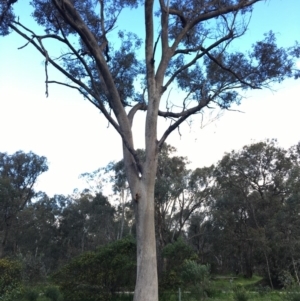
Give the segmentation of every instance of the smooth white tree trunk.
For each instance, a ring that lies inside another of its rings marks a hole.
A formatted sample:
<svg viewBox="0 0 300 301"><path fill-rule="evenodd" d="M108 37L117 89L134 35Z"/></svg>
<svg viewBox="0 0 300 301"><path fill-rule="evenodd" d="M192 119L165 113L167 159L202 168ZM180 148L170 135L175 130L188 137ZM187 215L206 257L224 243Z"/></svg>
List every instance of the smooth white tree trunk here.
<svg viewBox="0 0 300 301"><path fill-rule="evenodd" d="M136 204L136 215L137 249L137 276L134 297L134 301L158 301L158 288L157 265L156 248L155 225L154 196L154 185L148 185L141 180L141 182L139 186L141 190L138 196L135 200Z"/></svg>

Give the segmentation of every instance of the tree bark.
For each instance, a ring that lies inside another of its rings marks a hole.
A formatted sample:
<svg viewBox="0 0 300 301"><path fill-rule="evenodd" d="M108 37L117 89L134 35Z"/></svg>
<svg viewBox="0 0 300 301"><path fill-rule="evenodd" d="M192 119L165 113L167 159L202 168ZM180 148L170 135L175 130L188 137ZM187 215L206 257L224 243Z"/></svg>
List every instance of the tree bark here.
<svg viewBox="0 0 300 301"><path fill-rule="evenodd" d="M9 226L7 219L5 219L4 223L3 238L0 245L0 258L3 258L5 254L4 250L7 242L10 228L10 224Z"/></svg>
<svg viewBox="0 0 300 301"><path fill-rule="evenodd" d="M4 252L4 246L2 242L0 245L0 259L3 258Z"/></svg>
<svg viewBox="0 0 300 301"><path fill-rule="evenodd" d="M264 253L263 251L266 261L267 269L270 285L273 290L274 289L272 279L270 270L269 261L266 253L264 249Z"/></svg>
<svg viewBox="0 0 300 301"><path fill-rule="evenodd" d="M162 252L166 244L164 238L164 233L165 223L163 219L159 203L158 204L155 200L155 217L156 237L157 257L157 264L158 282L162 277L164 269L164 260L162 254Z"/></svg>
<svg viewBox="0 0 300 301"><path fill-rule="evenodd" d="M141 189L140 194L137 195L135 200L136 204L136 214L137 248L137 276L134 297L134 301L158 301L158 290L157 267L156 249L155 226L154 217L155 219L154 200L154 185L148 185L147 182L142 180L139 186Z"/></svg>
<svg viewBox="0 0 300 301"><path fill-rule="evenodd" d="M117 234L117 238L118 240L123 238L124 225L125 219L125 203L124 188L121 188L120 195L121 211L122 209L121 216L121 220L119 229Z"/></svg>
<svg viewBox="0 0 300 301"><path fill-rule="evenodd" d="M292 262L295 275L296 280L298 285L300 286L300 283L296 267L295 261L293 255L292 256Z"/></svg>
<svg viewBox="0 0 300 301"><path fill-rule="evenodd" d="M244 244L243 249L244 249L243 253L244 261L244 277L248 279L251 279L253 275L253 261L252 248L253 248L252 244Z"/></svg>
<svg viewBox="0 0 300 301"><path fill-rule="evenodd" d="M155 77L154 56L154 25L153 16L154 0L147 0L144 7L146 36L145 47L146 70L148 99L148 106L145 127L145 160L143 163L142 170L136 170L137 173L134 177L134 169L130 166L132 161L132 155L123 146L126 172L132 196L136 203L135 209L136 221L137 255L137 276L134 297L134 301L158 301L158 288L157 265L156 249L155 220L154 191L158 157L157 130L157 122L159 106L161 95L160 87L162 87L163 79L163 75L159 79Z"/></svg>

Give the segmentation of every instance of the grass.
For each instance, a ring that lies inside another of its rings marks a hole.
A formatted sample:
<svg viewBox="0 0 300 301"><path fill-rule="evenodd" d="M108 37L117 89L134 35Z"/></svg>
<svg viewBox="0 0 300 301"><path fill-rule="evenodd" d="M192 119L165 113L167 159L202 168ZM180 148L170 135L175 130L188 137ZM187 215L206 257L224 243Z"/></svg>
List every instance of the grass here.
<svg viewBox="0 0 300 301"><path fill-rule="evenodd" d="M265 294L267 295L262 296L255 292L249 292L248 295L249 298L247 299L250 301L282 301L284 296L278 292L272 292ZM215 298L210 299L210 300L219 301L225 301L223 300L230 301L235 301L233 293L222 293L222 294Z"/></svg>
<svg viewBox="0 0 300 301"><path fill-rule="evenodd" d="M247 289L253 287L264 278L255 275L250 279L249 279L242 277L235 277L230 275L228 276L223 276L215 277L211 280L211 284L213 288L220 290L226 291L231 290L235 287L237 286L241 286L247 288Z"/></svg>
<svg viewBox="0 0 300 301"><path fill-rule="evenodd" d="M288 292L284 291L274 291L258 286L262 279L260 276L255 276L251 279L246 279L242 277L235 278L230 276L225 277L218 276L220 277L215 277L210 281L209 290L207 290L207 296L205 299L201 299L200 295L197 296L187 289L181 288L181 301L199 301L203 300L220 301L295 301L300 301L300 289L299 287L292 289ZM11 296L13 298L7 298L0 297L0 300L9 301L64 301L58 289L58 287L50 285L43 286L37 286L33 288L24 288L22 299ZM178 292L163 292L160 296L159 301L179 301ZM113 297L112 301L129 301L133 300L133 295L121 294Z"/></svg>
<svg viewBox="0 0 300 301"><path fill-rule="evenodd" d="M250 279L242 278L244 277L233 278L233 280L231 276L225 277L216 277L210 281L210 290L208 293L208 297L203 300L210 301L208 300L215 301L300 301L300 293L298 294L293 293L293 291L288 292L282 291L272 291L267 288L259 287L258 285L263 278L258 276L254 276ZM159 301L179 301L178 292L165 292L160 295ZM201 301L201 298L191 294L190 292L186 292L182 287L181 301ZM245 299L242 293L237 295L237 291L244 292L246 297ZM124 301L118 298L112 301ZM128 301L133 299L127 299Z"/></svg>
<svg viewBox="0 0 300 301"><path fill-rule="evenodd" d="M215 277L211 282L211 287L215 292L215 296L209 299L215 301L247 301L245 300L252 301L300 301L300 293L298 294L292 291L288 292L284 291L271 291L271 289L267 287L262 287L258 285L263 279L262 277L254 275L251 279L247 279L243 277L234 278L234 276L220 277ZM239 296L237 293L238 291L245 292L246 298L243 297L243 292ZM188 301L187 299L182 301ZM296 291L300 292L299 290Z"/></svg>

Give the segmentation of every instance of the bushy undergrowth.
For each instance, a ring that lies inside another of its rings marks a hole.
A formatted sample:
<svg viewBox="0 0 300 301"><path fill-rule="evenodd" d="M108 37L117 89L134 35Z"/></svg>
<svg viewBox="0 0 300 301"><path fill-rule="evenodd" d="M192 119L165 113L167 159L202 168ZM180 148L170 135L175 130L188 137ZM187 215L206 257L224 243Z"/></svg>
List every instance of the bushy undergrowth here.
<svg viewBox="0 0 300 301"><path fill-rule="evenodd" d="M135 243L130 237L104 247L94 252L85 253L73 260L52 278L57 284L38 284L30 287L27 282L22 282L22 266L19 262L6 259L0 259L0 301L98 301L102 300L119 301L129 301L133 299L132 294L123 294L115 293L126 289L133 292L135 277ZM166 301L179 300L179 287L180 289L181 301L198 301L202 300L227 301L300 301L300 288L295 282L281 290L272 290L263 282L261 277L255 276L251 279L240 278L222 276L211 279L209 266L198 264L195 260L187 259L180 264L180 268L176 270L179 286L175 289L160 290L160 301Z"/></svg>
<svg viewBox="0 0 300 301"><path fill-rule="evenodd" d="M62 301L62 294L60 292L58 287L56 286L47 286L44 291L44 296L51 300L52 301Z"/></svg>
<svg viewBox="0 0 300 301"><path fill-rule="evenodd" d="M18 287L21 282L22 278L21 274L22 268L21 264L17 261L10 260L5 258L1 259L0 260L0 296L8 293L12 291Z"/></svg>
<svg viewBox="0 0 300 301"><path fill-rule="evenodd" d="M300 287L296 284L292 286L287 289L286 291L284 300L287 301L300 301Z"/></svg>
<svg viewBox="0 0 300 301"><path fill-rule="evenodd" d="M249 294L244 287L240 286L238 286L234 289L234 293L233 297L234 301L248 301L249 297Z"/></svg>
<svg viewBox="0 0 300 301"><path fill-rule="evenodd" d="M98 301L111 300L114 294L118 291L129 290L133 290L135 281L136 263L135 259L136 255L136 245L134 240L130 237L125 239L117 241L100 248L94 252L87 252L74 259L53 276L53 280L60 288L64 296L67 301Z"/></svg>

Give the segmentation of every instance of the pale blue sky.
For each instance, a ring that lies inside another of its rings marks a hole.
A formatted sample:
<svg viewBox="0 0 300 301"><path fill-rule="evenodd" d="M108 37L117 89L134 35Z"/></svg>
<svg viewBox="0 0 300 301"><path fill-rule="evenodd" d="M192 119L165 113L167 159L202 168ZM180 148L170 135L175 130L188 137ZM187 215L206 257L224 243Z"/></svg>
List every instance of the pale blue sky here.
<svg viewBox="0 0 300 301"><path fill-rule="evenodd" d="M46 156L49 161L49 171L41 176L37 187L51 195L55 193L71 193L73 189L80 186L78 175L106 165L109 161L121 159L121 143L118 136L91 104L84 100L75 90L50 85L50 95L46 99L44 83L45 79L43 59L31 46L18 50L25 42L14 33L0 41L0 151L12 153L18 150L31 151ZM211 164L219 160L224 153L241 147L252 142L267 138L278 138L280 144L287 148L300 140L299 130L300 126L300 81L290 80L274 87L277 92L269 90L250 92L238 108L246 113L227 112L218 120L201 129L199 117L194 118L194 125L190 128L186 126L181 128L182 138L176 133L171 135L167 142L177 147L180 154L189 157L193 168ZM262 38L264 32L272 30L276 33L279 43L283 46L291 45L296 39L300 40L300 0L269 0L255 6L248 34L235 47L240 50L247 49L255 41ZM139 12L135 11L124 17L123 21L135 28L140 26L138 22L142 19ZM142 115L135 120L136 146L143 147L143 135L139 132L143 120ZM25 1L20 1L22 7L18 7L22 13L26 10ZM206 115L207 120L214 117Z"/></svg>

